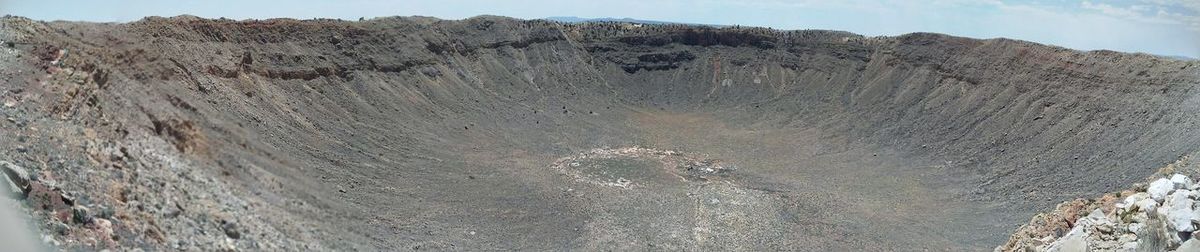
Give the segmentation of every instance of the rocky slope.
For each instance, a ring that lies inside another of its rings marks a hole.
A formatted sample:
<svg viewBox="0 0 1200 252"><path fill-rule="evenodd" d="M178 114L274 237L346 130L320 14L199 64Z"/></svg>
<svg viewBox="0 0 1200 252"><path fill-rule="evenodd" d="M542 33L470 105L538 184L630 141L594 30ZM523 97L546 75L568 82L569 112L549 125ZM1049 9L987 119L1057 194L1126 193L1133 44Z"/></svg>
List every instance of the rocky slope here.
<svg viewBox="0 0 1200 252"><path fill-rule="evenodd" d="M1163 176L1156 176L1151 182L1135 184L1133 188L1093 199L1078 199L1060 204L1052 211L1035 216L1030 222L1017 230L1004 245L998 247L995 251L1200 251L1200 239L1195 239L1198 234L1195 224L1200 223L1200 208L1195 204L1200 195L1196 192L1200 187L1188 174L1196 174L1200 169L1189 156L1169 165L1160 170Z"/></svg>
<svg viewBox="0 0 1200 252"><path fill-rule="evenodd" d="M68 249L307 250L435 249L592 250L988 250L1002 244L1016 225L1064 200L1116 191L1155 173L1155 169L1199 150L1200 63L1105 51L1082 52L1008 39L981 40L922 33L891 37L866 37L835 31L782 31L758 28L606 23L569 24L491 16L452 21L415 17L382 18L356 22L333 20L213 20L184 16L115 24L34 21L14 16L0 19L0 100L0 155L20 206L50 245Z"/></svg>

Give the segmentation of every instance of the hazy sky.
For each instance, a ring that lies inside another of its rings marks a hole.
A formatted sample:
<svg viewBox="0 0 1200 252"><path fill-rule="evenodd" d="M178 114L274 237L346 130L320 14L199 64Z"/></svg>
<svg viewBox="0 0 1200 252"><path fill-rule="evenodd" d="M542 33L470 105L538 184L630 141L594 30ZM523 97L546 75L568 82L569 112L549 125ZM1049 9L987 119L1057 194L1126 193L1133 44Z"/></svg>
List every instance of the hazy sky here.
<svg viewBox="0 0 1200 252"><path fill-rule="evenodd" d="M236 19L283 17L308 18L318 17L352 19L363 17L419 15L455 19L487 14L526 18L539 18L552 16L615 17L694 23L764 26L782 29L827 29L848 31L866 35L897 35L912 32L934 32L978 38L1008 37L1084 50L1105 49L1200 58L1200 0L1102 0L1080 1L1052 0L1041 1L961 0L756 0L734 1L702 0L694 1L672 0L581 0L477 1L455 0L420 1L414 0L350 0L328 1L305 0L283 1L219 0L200 1L128 0L103 1L89 0L57 1L53 0L0 0L0 13L23 16L41 20L132 21L145 16L169 16L188 14L209 18L224 17Z"/></svg>

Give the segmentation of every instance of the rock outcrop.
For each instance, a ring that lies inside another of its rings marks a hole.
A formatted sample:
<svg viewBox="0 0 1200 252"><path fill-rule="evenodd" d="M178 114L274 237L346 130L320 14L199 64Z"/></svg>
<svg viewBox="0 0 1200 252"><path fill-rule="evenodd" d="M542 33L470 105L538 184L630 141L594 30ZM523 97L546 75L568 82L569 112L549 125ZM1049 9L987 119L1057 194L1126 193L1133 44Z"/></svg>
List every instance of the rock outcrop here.
<svg viewBox="0 0 1200 252"><path fill-rule="evenodd" d="M1034 220L1018 229L1006 244L998 247L996 251L1196 251L1200 246L1200 232L1196 232L1200 221L1200 204L1196 204L1200 196L1200 185L1194 184L1190 177L1180 174L1173 174L1168 177L1157 178L1147 187L1138 187L1092 200L1076 200L1061 204L1052 212L1037 215Z"/></svg>

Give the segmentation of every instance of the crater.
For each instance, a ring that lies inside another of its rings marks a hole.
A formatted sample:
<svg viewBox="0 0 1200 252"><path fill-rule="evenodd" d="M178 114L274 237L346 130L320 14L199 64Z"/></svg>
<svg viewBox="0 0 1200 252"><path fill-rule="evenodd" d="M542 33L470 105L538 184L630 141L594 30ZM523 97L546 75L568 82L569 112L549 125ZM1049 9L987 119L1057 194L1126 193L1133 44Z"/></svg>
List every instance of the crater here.
<svg viewBox="0 0 1200 252"><path fill-rule="evenodd" d="M149 18L128 24L45 22L0 16L0 40L20 43L7 51L26 57L0 57L0 78L16 80L0 85L0 95L21 103L0 108L0 146L15 146L11 160L92 204L117 207L116 249L168 250L175 240L199 244L225 244L226 236L195 236L196 231L221 235L211 216L237 221L235 250L385 250L397 248L457 250L658 250L975 251L995 249L1022 222L1062 201L1120 190L1156 172L1163 165L1200 150L1200 63L1139 54L1079 51L1009 39L975 39L928 33L870 37L836 31L619 23L564 23L485 16L453 21L401 16L358 21L277 19L236 21L195 18ZM67 250L96 248L82 232L52 234ZM173 206L186 211L163 215L143 206ZM88 153L101 147L124 154Z"/></svg>

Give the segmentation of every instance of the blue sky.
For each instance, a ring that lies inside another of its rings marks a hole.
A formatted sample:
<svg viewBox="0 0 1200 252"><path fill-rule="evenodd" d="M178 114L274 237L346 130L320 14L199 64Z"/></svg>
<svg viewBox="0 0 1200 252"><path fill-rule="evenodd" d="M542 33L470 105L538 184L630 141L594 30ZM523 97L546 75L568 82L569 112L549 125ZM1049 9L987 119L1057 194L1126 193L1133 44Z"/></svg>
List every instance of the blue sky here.
<svg viewBox="0 0 1200 252"><path fill-rule="evenodd" d="M527 18L558 16L599 17L620 17L693 23L763 26L781 29L827 29L848 31L870 36L903 34L913 32L934 32L978 38L1008 37L1084 50L1104 49L1200 58L1200 0L1100 0L1078 1L1054 0L1035 1L971 0L754 0L732 1L702 0L613 0L607 1L585 0L472 1L458 0L417 1L353 0L327 1L305 0L283 1L219 0L184 0L178 1L138 0L93 1L89 0L0 0L0 13L23 16L43 20L80 20L105 22L137 20L146 15L169 16L188 14L209 18L224 17L236 19L283 17L300 18L338 18L355 20L360 17L423 15L449 19L458 19L485 14Z"/></svg>

